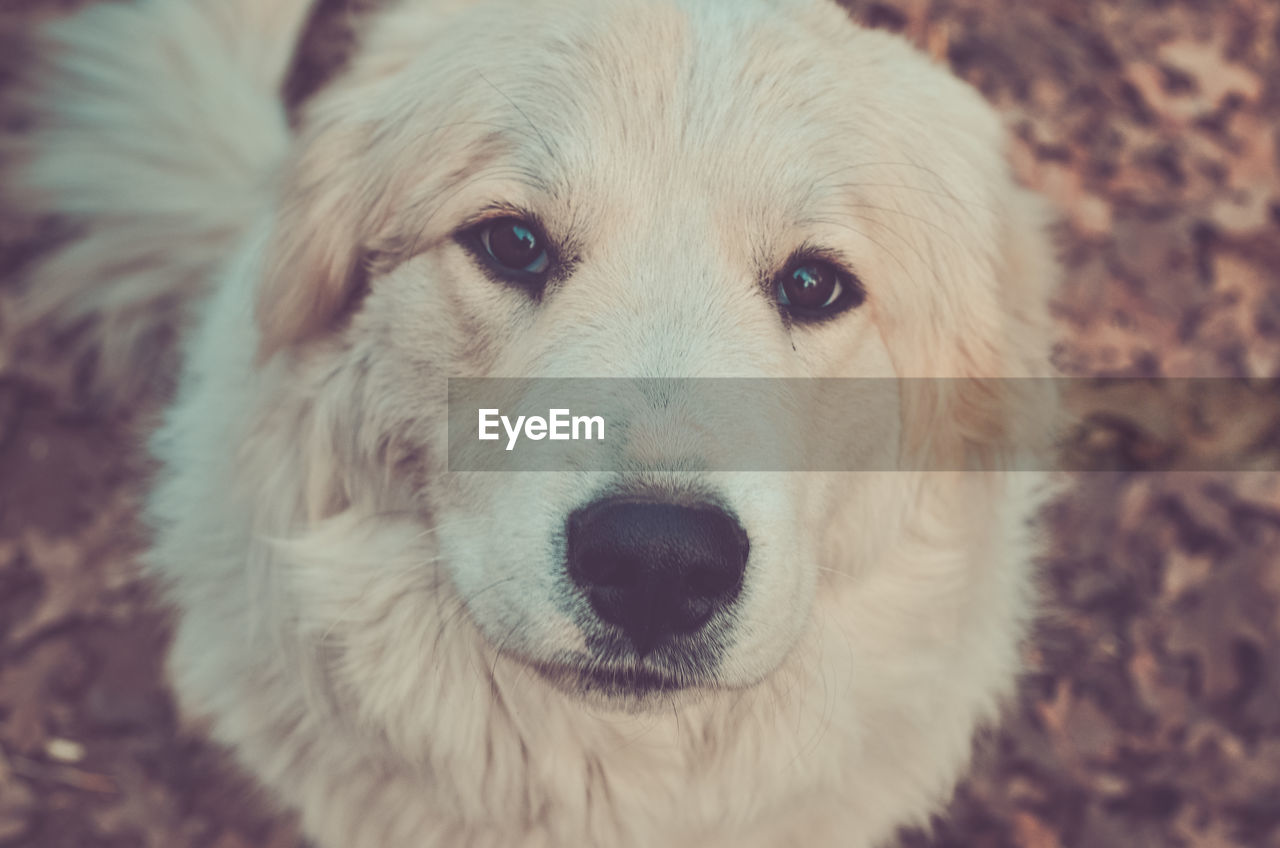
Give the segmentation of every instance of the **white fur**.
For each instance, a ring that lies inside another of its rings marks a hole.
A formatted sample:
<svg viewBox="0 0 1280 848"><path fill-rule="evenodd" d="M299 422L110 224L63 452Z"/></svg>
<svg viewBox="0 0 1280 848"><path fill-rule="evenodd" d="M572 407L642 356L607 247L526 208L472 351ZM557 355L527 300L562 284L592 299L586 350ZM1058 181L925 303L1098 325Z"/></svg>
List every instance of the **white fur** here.
<svg viewBox="0 0 1280 848"><path fill-rule="evenodd" d="M972 735L1013 685L1029 601L1036 474L895 472L699 474L737 513L753 542L737 627L714 682L627 709L556 686L530 667L581 650L581 636L553 603L565 587L555 541L568 513L628 474L445 474L445 380L452 376L1030 377L1048 374L1045 298L1054 273L1038 207L1006 174L999 123L978 95L893 37L856 28L834 4L805 0L403 0L372 16L353 66L310 105L291 139L275 93L308 4L302 0L144 0L91 8L40 33L41 64L18 93L37 123L11 145L6 187L33 208L83 220L89 233L32 272L31 321L99 316L104 339L153 319L157 303L195 308L178 395L153 446L165 469L148 509L157 536L148 560L180 615L169 668L180 700L289 808L321 848L420 848L424 846L883 845L900 825L922 822L945 801L969 758ZM1032 390L919 381L902 396L901 451L906 456L1003 458L1044 424L1052 400ZM485 278L451 233L494 201L529 207L579 254L573 277L540 303ZM786 326L756 279L806 241L839 250L867 286L868 304L823 326ZM633 408L633 425L662 427Z"/></svg>

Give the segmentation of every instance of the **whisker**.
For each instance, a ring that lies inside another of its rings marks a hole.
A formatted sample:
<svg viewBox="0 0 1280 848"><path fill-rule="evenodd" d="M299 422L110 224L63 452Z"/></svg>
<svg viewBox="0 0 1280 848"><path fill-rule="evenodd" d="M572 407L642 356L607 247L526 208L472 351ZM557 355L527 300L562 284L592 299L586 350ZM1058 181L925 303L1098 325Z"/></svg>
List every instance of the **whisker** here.
<svg viewBox="0 0 1280 848"><path fill-rule="evenodd" d="M880 188L889 188L920 193L951 201L963 207L973 207L987 212L994 215L999 213L994 208L980 201L960 198L951 193L938 191L900 183L879 183L851 182L835 184L831 187L841 189Z"/></svg>
<svg viewBox="0 0 1280 848"><path fill-rule="evenodd" d="M481 181L505 176L518 177L528 179L530 175L526 170L513 166L489 166L478 170L466 180L456 186L454 190L442 196L434 195L429 199L436 201L433 207L415 227L415 234L408 250L403 253L406 259L421 253L422 239L426 236L432 223L449 202ZM410 213L409 217L416 219L417 215Z"/></svg>
<svg viewBox="0 0 1280 848"><path fill-rule="evenodd" d="M871 204L860 204L849 204L845 208L874 210L902 216L920 222L950 239L963 250L967 251L972 248L953 233L937 224L923 217L892 208Z"/></svg>
<svg viewBox="0 0 1280 848"><path fill-rule="evenodd" d="M911 271L903 261L892 251L880 241L866 232L850 225L846 222L822 218L814 218L814 223L823 223L848 230L872 243L882 251L898 265L907 277L911 277ZM937 277L936 271L932 271L931 265L914 245L908 240L888 229L906 243L915 253L917 257L926 268L930 268L936 282L940 282ZM873 224L877 222L866 219L861 219Z"/></svg>
<svg viewBox="0 0 1280 848"><path fill-rule="evenodd" d="M937 170L914 162L904 161L875 161L850 164L834 169L826 174L823 178L824 181L838 175L862 168L873 167L900 167L913 169L928 174L943 191L944 195L958 202L963 202L953 192L949 181Z"/></svg>
<svg viewBox="0 0 1280 848"><path fill-rule="evenodd" d="M446 632L456 619L468 609L469 605L482 595L500 586L513 581L517 579L518 575L509 575L495 581L468 595L456 598L457 607L448 618L442 621L439 627L441 632Z"/></svg>
<svg viewBox="0 0 1280 848"><path fill-rule="evenodd" d="M478 73L479 78L489 86L509 103L514 110L523 118L540 140L549 157L555 157L555 151L545 135L541 131L531 120L526 112L511 98L482 73Z"/></svg>

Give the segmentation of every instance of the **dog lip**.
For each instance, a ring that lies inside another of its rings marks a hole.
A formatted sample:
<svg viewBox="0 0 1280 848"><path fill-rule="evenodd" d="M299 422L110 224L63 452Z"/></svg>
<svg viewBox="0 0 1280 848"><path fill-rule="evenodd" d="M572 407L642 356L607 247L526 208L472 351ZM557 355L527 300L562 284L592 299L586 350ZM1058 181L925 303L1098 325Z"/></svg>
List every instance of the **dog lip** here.
<svg viewBox="0 0 1280 848"><path fill-rule="evenodd" d="M607 697L634 698L689 689L698 686L695 681L681 679L664 672L641 668L625 668L593 666L541 666L538 671L555 682L586 694L603 695Z"/></svg>
<svg viewBox="0 0 1280 848"><path fill-rule="evenodd" d="M591 669L579 672L579 677L594 687L610 691L618 691L630 694L644 694L674 691L686 688L686 684L668 675L643 669L605 669Z"/></svg>

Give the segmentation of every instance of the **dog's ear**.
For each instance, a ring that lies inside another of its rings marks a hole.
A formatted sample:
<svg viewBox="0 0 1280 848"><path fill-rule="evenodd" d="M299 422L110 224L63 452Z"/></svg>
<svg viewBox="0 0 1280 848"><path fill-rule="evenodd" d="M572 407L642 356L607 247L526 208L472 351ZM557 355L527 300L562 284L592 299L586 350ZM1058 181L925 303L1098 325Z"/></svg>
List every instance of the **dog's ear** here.
<svg viewBox="0 0 1280 848"><path fill-rule="evenodd" d="M1050 234L1051 215L1045 199L1011 183L1006 191L999 253L996 259L996 286L1001 309L998 331L989 344L990 350L972 354L988 361L979 361L977 376L963 379L957 399L957 418L970 455L976 454L982 467L1001 467L1011 463L1047 462L1059 422L1058 392L1051 362L1053 327L1048 306L1059 281L1060 269ZM985 379L987 374L995 374L998 379Z"/></svg>
<svg viewBox="0 0 1280 848"><path fill-rule="evenodd" d="M445 23L471 0L432 0L383 10L365 21L356 21L356 40L360 46L342 74L343 84L326 88L305 105L290 161L285 163L255 314L260 331L259 354L263 358L329 331L351 314L366 288L369 255L385 255L388 243L380 238L396 219L391 210L405 198L404 167L425 142L422 134L438 124L427 117L458 108L450 89L433 76L405 75L405 69L432 52L432 40L446 30ZM415 95L407 96L407 86L416 86Z"/></svg>
<svg viewBox="0 0 1280 848"><path fill-rule="evenodd" d="M930 353L908 369L910 376L929 375L930 379L907 380L903 402L913 408L906 418L906 447L923 467L949 469L971 468L996 469L1045 460L1057 432L1059 409L1051 362L1052 326L1048 305L1060 273L1048 227L1052 218L1043 198L1008 182L994 211L999 217L998 248L989 265L977 272L994 278L960 281L973 292L987 295L971 299L972 308L955 328L951 344L936 338L916 348Z"/></svg>
<svg viewBox="0 0 1280 848"><path fill-rule="evenodd" d="M256 308L259 333L259 357L263 359L333 328L350 309L364 287L363 247L374 233L385 188L353 166L362 141L355 131L318 132L298 144L295 159L288 165L279 191L273 231L268 244Z"/></svg>

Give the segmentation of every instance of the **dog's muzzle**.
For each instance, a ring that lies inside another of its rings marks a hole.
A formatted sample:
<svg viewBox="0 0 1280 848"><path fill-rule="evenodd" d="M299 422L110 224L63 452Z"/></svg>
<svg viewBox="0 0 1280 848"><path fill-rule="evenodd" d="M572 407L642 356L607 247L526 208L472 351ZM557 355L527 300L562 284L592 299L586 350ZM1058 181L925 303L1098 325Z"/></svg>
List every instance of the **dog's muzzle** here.
<svg viewBox="0 0 1280 848"><path fill-rule="evenodd" d="M567 531L568 572L599 619L620 629L641 658L674 636L694 633L704 627L716 614L732 605L741 589L749 548L747 535L735 519L718 507L707 505L690 506L614 498L598 501L569 515Z"/></svg>

